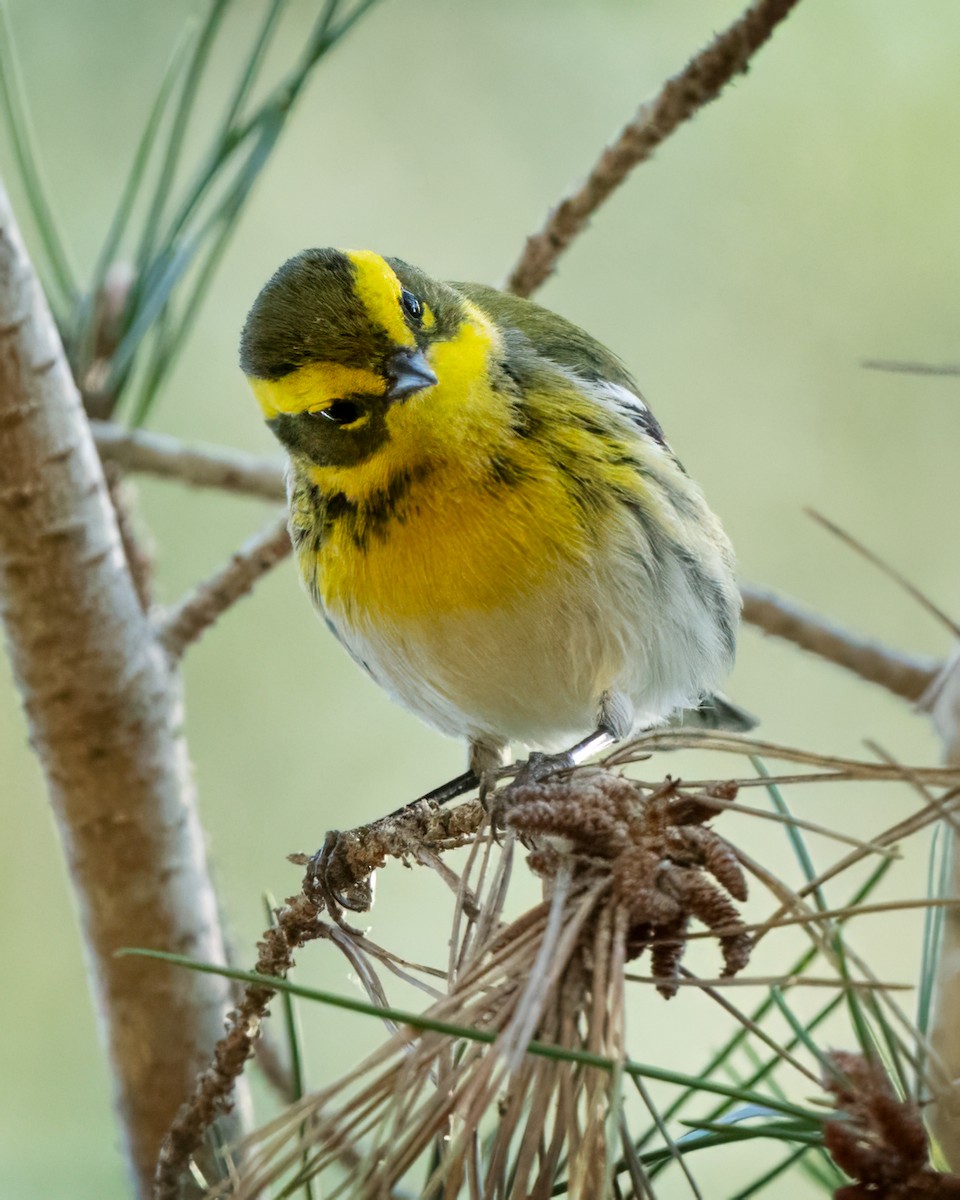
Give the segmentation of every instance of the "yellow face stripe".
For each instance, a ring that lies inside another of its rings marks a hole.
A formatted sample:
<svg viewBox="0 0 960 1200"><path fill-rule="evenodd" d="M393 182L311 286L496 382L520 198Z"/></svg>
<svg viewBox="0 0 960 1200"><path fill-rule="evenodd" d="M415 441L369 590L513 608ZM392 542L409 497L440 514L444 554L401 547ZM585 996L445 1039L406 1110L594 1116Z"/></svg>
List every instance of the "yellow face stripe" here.
<svg viewBox="0 0 960 1200"><path fill-rule="evenodd" d="M283 414L291 415L321 410L334 401L352 395L383 395L388 384L378 373L362 368L356 368L334 363L312 363L276 380L264 380L252 378L248 381L267 421Z"/></svg>
<svg viewBox="0 0 960 1200"><path fill-rule="evenodd" d="M341 492L354 501L389 489L391 481L417 464L457 462L462 473L484 474L490 453L502 443L506 428L505 402L491 392L486 365L500 338L494 325L472 304L465 305L468 317L450 340L433 344L425 356L439 379L438 385L390 406L385 419L390 438L365 462L348 466L310 466L310 478L327 493Z"/></svg>
<svg viewBox="0 0 960 1200"><path fill-rule="evenodd" d="M370 251L343 251L356 268L354 292L372 321L381 327L396 347L415 347L416 339L403 317L400 301L402 286L398 278L382 257Z"/></svg>

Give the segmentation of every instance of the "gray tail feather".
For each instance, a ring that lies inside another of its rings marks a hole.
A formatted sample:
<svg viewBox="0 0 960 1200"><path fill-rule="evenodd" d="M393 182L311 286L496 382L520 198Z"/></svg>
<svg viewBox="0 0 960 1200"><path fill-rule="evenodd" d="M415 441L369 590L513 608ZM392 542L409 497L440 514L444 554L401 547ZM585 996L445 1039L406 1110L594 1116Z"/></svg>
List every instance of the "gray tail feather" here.
<svg viewBox="0 0 960 1200"><path fill-rule="evenodd" d="M705 697L697 708L683 710L670 720L669 725L708 729L719 729L734 732L747 732L758 726L758 719L734 703L722 693L714 693Z"/></svg>

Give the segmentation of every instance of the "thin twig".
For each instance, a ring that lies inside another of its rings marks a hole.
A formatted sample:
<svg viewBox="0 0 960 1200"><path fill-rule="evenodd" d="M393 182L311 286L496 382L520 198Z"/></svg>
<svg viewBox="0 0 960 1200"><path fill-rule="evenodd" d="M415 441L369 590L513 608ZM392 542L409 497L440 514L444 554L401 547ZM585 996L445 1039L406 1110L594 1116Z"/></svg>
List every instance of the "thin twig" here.
<svg viewBox="0 0 960 1200"><path fill-rule="evenodd" d="M771 635L786 640L843 668L911 702L917 702L936 677L941 665L934 660L912 655L886 647L879 642L835 624L828 619L799 605L793 600L755 584L743 584L741 590L744 602L743 619Z"/></svg>
<svg viewBox="0 0 960 1200"><path fill-rule="evenodd" d="M135 493L132 483L126 479L122 470L116 463L104 463L104 476L112 503L128 568L143 612L148 612L153 602L154 557L148 534L142 536L135 526Z"/></svg>
<svg viewBox="0 0 960 1200"><path fill-rule="evenodd" d="M877 360L864 360L861 364L862 368L894 373L903 373L934 376L953 376L960 375L960 364L949 363L943 364L935 364L919 361Z"/></svg>
<svg viewBox="0 0 960 1200"><path fill-rule="evenodd" d="M855 537L812 508L807 508L805 513L906 591L920 606L948 629L955 637L960 638L960 626L951 616L941 609L899 571L866 546Z"/></svg>
<svg viewBox="0 0 960 1200"><path fill-rule="evenodd" d="M259 579L290 553L291 547L285 516L273 522L249 539L214 576L199 585L166 615L158 631L159 640L172 659L177 659L213 625L221 615L239 599L248 593Z"/></svg>
<svg viewBox="0 0 960 1200"><path fill-rule="evenodd" d="M901 781L911 783L919 779L925 783L953 787L960 777L960 767L923 768L890 763L880 763L806 751L754 737L690 728L656 728L642 733L617 747L602 759L602 765L609 767L645 760L654 750L700 749L740 755L752 754L785 762L814 767L820 770L791 775L750 776L732 779L684 780L685 786L706 788L722 783L735 785L739 788L760 787L791 782L822 782L851 779Z"/></svg>
<svg viewBox="0 0 960 1200"><path fill-rule="evenodd" d="M800 915L783 916L783 907L767 921L752 923L739 922L735 925L712 927L706 930L685 931L681 936L686 941L707 939L741 933L765 933L785 926L814 924L825 921L842 920L871 914L919 909L958 907L960 902L956 899L920 898L911 900L896 900L866 904L859 904L832 909L819 909L806 911Z"/></svg>
<svg viewBox="0 0 960 1200"><path fill-rule="evenodd" d="M941 818L952 827L955 833L960 833L960 821L955 813L946 805L942 805L938 797L934 796L921 780L917 779L910 768L906 767L876 742L872 739L865 739L864 745L886 763L896 766L904 772L904 776L921 798L925 805L936 808L940 811Z"/></svg>
<svg viewBox="0 0 960 1200"><path fill-rule="evenodd" d="M604 150L585 181L552 209L542 230L529 237L522 253L503 286L518 295L529 296L552 275L558 257L584 228L589 218L623 181L635 166L651 157L655 149L679 126L717 96L729 81L746 70L753 55L768 40L776 26L789 14L798 0L757 0L726 30L720 34L679 72L665 83L656 97L642 105L633 119Z"/></svg>
<svg viewBox="0 0 960 1200"><path fill-rule="evenodd" d="M782 1044L764 1030L759 1023L741 1011L730 1001L720 995L718 988L706 980L698 978L693 972L680 965L678 969L680 977L698 985L702 991L738 1022L746 1031L773 1051L780 1060L787 1063L814 1083L819 1083L819 1077L806 1067Z"/></svg>
<svg viewBox="0 0 960 1200"><path fill-rule="evenodd" d="M667 1125L649 1090L646 1086L641 1076L637 1075L633 1077L634 1084L663 1141L669 1152L672 1159L676 1162L683 1174L693 1197L697 1200L704 1199L684 1155L680 1150L671 1135Z"/></svg>
<svg viewBox="0 0 960 1200"><path fill-rule="evenodd" d="M819 823L804 820L795 816L745 805L737 801L711 796L709 802L711 807L750 816L762 820L766 820L815 833L827 838L855 846L863 850L889 856L893 853L889 848L880 846L846 834ZM770 782L769 778L764 782Z"/></svg>
<svg viewBox="0 0 960 1200"><path fill-rule="evenodd" d="M182 1194L183 1177L206 1132L219 1113L229 1110L234 1086L257 1043L260 1025L275 991L266 983L262 986L247 985L240 1001L228 1016L227 1031L217 1044L210 1065L197 1075L193 1097L180 1109L163 1143L156 1169L154 1200L177 1200ZM292 964L294 951L309 941L328 935L330 927L320 920L317 904L302 892L288 901L277 917L277 923L266 930L258 946L257 974L284 979Z"/></svg>
<svg viewBox="0 0 960 1200"><path fill-rule="evenodd" d="M224 489L276 501L284 501L283 467L280 462L219 446L187 444L172 436L138 429L128 429L110 422L90 421L95 441L102 459L116 463L128 472L142 472L179 480L192 486Z"/></svg>
<svg viewBox="0 0 960 1200"><path fill-rule="evenodd" d="M802 974L782 975L770 975L703 978L696 976L688 978L680 977L675 981L679 987L699 987L707 986L715 988L744 987L776 987L782 989L800 987L809 987L856 991L884 990L915 991L915 984L884 981L845 979L839 976L831 977L813 977ZM662 979L652 975L641 975L628 972L624 977L629 982L653 985L662 985Z"/></svg>

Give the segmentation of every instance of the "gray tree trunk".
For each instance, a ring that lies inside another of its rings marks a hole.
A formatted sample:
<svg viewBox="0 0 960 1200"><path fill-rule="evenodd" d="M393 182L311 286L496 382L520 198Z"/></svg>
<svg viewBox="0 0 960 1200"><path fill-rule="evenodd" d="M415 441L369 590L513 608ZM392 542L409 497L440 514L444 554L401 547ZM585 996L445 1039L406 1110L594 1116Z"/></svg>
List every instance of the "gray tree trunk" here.
<svg viewBox="0 0 960 1200"><path fill-rule="evenodd" d="M0 185L0 613L35 752L43 768L74 889L103 1040L108 1051L125 1148L140 1197L148 1196L160 1141L222 1030L230 993L224 980L114 953L123 946L160 948L222 963L224 950L191 783L178 678L163 652L138 601L94 443L52 319L15 224L6 194Z"/></svg>

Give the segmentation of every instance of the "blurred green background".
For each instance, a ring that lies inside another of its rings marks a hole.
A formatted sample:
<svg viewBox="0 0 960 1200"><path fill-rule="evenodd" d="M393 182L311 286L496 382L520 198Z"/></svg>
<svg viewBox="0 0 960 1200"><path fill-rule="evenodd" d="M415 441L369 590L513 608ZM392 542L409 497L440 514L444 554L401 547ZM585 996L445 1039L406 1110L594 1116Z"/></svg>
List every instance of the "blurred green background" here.
<svg viewBox="0 0 960 1200"><path fill-rule="evenodd" d="M603 209L538 298L601 337L628 362L688 468L701 482L734 539L744 577L772 585L896 646L943 655L948 636L909 599L802 514L811 504L860 537L948 609L958 609L960 558L954 550L960 501L960 380L865 372L864 357L960 360L960 240L957 236L960 8L954 0L805 0L740 81L678 134ZM273 456L277 452L236 367L237 331L258 288L284 258L307 245L365 246L404 257L440 277L500 280L543 215L641 101L740 10L739 0L383 0L317 71L242 221L186 352L150 420L153 428ZM251 962L266 888L283 897L300 879L284 855L317 847L325 830L368 821L461 770L462 750L390 703L347 658L311 612L285 563L187 656L188 729L209 845L239 963ZM4 1196L113 1200L127 1193L61 851L5 659L0 666L0 770L4 809L0 901L4 971L0 1058L0 1190ZM89 272L164 65L193 3L116 0L9 0L47 177L77 262ZM869 736L905 762L935 764L940 750L923 719L884 693L746 629L730 694L762 718L764 736L816 750L858 755ZM270 513L270 506L143 480L140 510L156 541L161 596L169 602L217 567ZM632 1055L695 1072L728 1024L708 1000L685 993L668 1006L644 991L630 1009ZM437 878L395 867L382 873L371 935L413 957L445 962L444 890ZM905 787L792 789L788 797L800 813L868 836L913 807ZM882 978L910 981L917 969L919 914L861 918L852 937ZM380 1036L361 1017L305 1012L312 1080L330 1079ZM211 77L223 89L264 8L238 2L218 43ZM778 828L730 819L726 831L793 881L798 871ZM722 1171L724 1193L777 1153L728 1149L696 1165L708 1195L710 1171ZM335 951L320 944L302 957L301 979L346 992L357 988ZM291 61L319 5L297 0L270 61L277 72ZM919 895L924 887L926 842L908 845L887 895ZM799 935L766 945L757 972L781 968L802 942ZM5 141L0 166L30 236L23 194ZM815 838L817 862L828 863L838 849ZM717 969L709 948L695 960L710 975ZM692 771L677 757L654 770ZM840 903L853 886L841 882L830 898ZM663 1194L687 1194L677 1180Z"/></svg>

